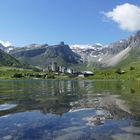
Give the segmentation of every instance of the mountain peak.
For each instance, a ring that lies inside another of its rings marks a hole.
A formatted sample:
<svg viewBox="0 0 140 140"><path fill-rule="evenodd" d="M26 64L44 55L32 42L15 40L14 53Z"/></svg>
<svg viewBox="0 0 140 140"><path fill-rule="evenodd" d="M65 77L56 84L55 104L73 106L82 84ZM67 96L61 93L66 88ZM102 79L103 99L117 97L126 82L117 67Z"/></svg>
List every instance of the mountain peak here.
<svg viewBox="0 0 140 140"><path fill-rule="evenodd" d="M58 44L64 46L65 45L64 41L62 41Z"/></svg>

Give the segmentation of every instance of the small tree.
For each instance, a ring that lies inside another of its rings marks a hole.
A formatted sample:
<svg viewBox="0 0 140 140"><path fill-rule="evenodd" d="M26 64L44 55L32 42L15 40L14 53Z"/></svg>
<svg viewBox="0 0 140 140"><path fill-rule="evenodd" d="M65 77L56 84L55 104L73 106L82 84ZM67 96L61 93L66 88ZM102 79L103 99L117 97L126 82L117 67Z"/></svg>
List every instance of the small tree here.
<svg viewBox="0 0 140 140"><path fill-rule="evenodd" d="M135 70L135 67L131 66L130 69L131 70Z"/></svg>
<svg viewBox="0 0 140 140"><path fill-rule="evenodd" d="M47 79L55 79L54 73L50 72L49 72L47 76Z"/></svg>
<svg viewBox="0 0 140 140"><path fill-rule="evenodd" d="M21 73L16 73L11 77L16 78L21 78L25 76Z"/></svg>

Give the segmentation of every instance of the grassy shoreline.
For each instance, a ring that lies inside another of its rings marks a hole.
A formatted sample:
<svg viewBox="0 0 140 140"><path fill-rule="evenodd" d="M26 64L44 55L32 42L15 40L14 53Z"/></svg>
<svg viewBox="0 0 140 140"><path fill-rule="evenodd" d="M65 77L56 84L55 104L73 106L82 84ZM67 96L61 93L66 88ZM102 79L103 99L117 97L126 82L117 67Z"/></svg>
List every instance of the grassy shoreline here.
<svg viewBox="0 0 140 140"><path fill-rule="evenodd" d="M69 75L65 74L48 73L42 72L36 72L30 69L15 68L7 67L0 67L0 80L21 80L32 79L36 80L41 79L48 80L46 79L64 80L140 80L140 64L135 63L124 67L118 68L101 68L103 69L95 68L94 71L94 75L92 76L87 77L83 78L77 77L69 77Z"/></svg>

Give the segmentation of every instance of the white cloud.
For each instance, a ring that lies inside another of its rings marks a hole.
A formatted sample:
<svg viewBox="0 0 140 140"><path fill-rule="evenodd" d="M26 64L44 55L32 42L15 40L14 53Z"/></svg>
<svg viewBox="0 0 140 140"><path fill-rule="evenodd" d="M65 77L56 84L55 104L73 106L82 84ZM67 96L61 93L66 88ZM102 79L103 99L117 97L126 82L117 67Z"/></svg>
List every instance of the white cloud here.
<svg viewBox="0 0 140 140"><path fill-rule="evenodd" d="M3 46L7 47L13 45L8 41L4 41L0 40L0 42Z"/></svg>
<svg viewBox="0 0 140 140"><path fill-rule="evenodd" d="M110 19L117 23L121 29L129 31L135 31L140 30L140 7L137 6L132 4L126 3L124 4L116 6L112 11L111 11L104 13L105 16Z"/></svg>

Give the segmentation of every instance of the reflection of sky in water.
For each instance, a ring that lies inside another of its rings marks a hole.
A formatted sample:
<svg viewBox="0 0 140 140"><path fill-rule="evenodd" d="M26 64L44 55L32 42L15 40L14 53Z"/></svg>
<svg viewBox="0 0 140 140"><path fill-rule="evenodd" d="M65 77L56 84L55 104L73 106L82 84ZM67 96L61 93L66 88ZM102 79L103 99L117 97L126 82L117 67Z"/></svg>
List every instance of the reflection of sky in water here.
<svg viewBox="0 0 140 140"><path fill-rule="evenodd" d="M133 118L132 115L125 111L128 107L119 100L116 100L116 94L122 94L126 88L120 83L114 81L108 82L99 81L95 82L87 81L60 81L52 80L44 81L42 80L34 81L18 81L0 82L0 140L53 140L91 140L118 140L123 139L130 140L130 138L134 140L140 139L140 127L139 129L140 123ZM135 108L133 108L132 112L135 112ZM117 102L120 108L117 108ZM128 90L126 95L124 96L128 95ZM132 96L132 93L129 94Z"/></svg>
<svg viewBox="0 0 140 140"><path fill-rule="evenodd" d="M4 103L6 104L1 104L0 107L0 111L7 110L11 109L17 106L16 104L12 104Z"/></svg>
<svg viewBox="0 0 140 140"><path fill-rule="evenodd" d="M78 110L80 111L66 113L61 116L49 114L45 115L37 111L30 112L26 112L14 114L10 116L4 117L0 119L0 136L3 137L7 135L9 136L9 135L16 138L21 140L24 139L32 139L34 140L45 139L45 137L48 139L70 139L72 140L77 138L78 139L83 138L87 139L88 138L99 137L100 139L100 136L104 135L109 139L112 134L121 132L120 126L127 126L129 121L125 120L115 121L111 120L107 120L104 125L94 127L86 125L87 121L86 121L82 118L93 116L95 116L97 112L95 109L84 109L82 110Z"/></svg>

